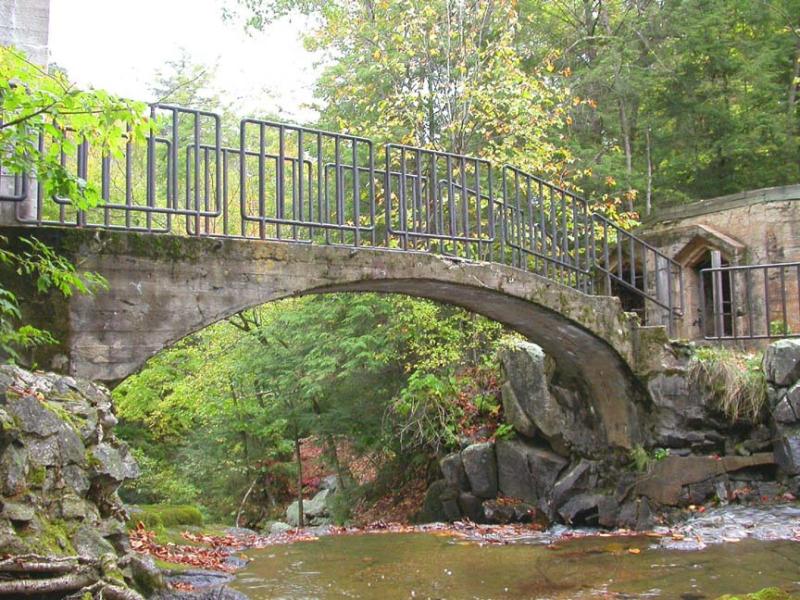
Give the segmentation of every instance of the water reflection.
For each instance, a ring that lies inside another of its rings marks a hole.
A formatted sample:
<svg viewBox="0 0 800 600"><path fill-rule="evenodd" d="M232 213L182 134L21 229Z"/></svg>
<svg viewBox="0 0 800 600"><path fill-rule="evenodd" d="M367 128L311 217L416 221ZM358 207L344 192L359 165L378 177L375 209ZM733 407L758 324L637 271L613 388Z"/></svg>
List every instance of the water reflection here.
<svg viewBox="0 0 800 600"><path fill-rule="evenodd" d="M480 546L452 538L427 534L387 534L322 538L318 541L252 551L253 562L238 576L233 586L254 599L356 598L396 599L407 598L498 599L502 598L561 599L609 597L614 598L663 598L688 600L713 599L725 593L745 593L769 586L779 586L789 591L800 591L800 544L789 541L766 542L753 540L712 546L696 552L660 549L649 537L593 537L560 542L551 546L531 545Z"/></svg>

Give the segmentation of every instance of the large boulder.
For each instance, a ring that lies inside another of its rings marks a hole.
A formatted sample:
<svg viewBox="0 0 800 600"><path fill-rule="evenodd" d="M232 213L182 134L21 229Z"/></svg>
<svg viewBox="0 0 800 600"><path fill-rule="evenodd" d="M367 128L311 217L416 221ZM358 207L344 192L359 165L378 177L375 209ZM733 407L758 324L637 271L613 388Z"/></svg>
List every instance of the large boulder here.
<svg viewBox="0 0 800 600"><path fill-rule="evenodd" d="M441 479L433 482L427 489L422 508L417 518L418 521L423 523L432 522L444 522L448 520L443 505L442 496L449 497L451 489L445 480Z"/></svg>
<svg viewBox="0 0 800 600"><path fill-rule="evenodd" d="M463 491L469 491L470 487L470 483L465 470L460 452L454 452L441 459L440 464L440 468L444 478L451 487Z"/></svg>
<svg viewBox="0 0 800 600"><path fill-rule="evenodd" d="M763 367L768 381L778 387L789 387L800 379L800 340L794 339L788 339L775 342L766 348L763 360Z"/></svg>
<svg viewBox="0 0 800 600"><path fill-rule="evenodd" d="M774 459L780 470L789 476L800 475L800 427L791 427L789 428L781 428L778 432L777 438L774 442Z"/></svg>
<svg viewBox="0 0 800 600"><path fill-rule="evenodd" d="M598 462L586 459L581 459L568 469L563 474L555 483L552 490L551 501L549 505L550 510L550 514L561 507L572 497L582 493L593 492L597 486L598 480Z"/></svg>
<svg viewBox="0 0 800 600"><path fill-rule="evenodd" d="M317 517L323 517L328 515L328 506L333 493L331 489L328 488L320 490L312 499L304 501L304 512L307 516L312 518Z"/></svg>
<svg viewBox="0 0 800 600"><path fill-rule="evenodd" d="M540 347L528 342L519 342L513 346L503 351L501 358L506 380L509 385L503 394L505 407L507 403L511 409L510 423L516 427L520 427L519 432L531 438L538 431L545 439L560 441L565 430L566 416L557 401L551 396L549 385L554 369L553 364Z"/></svg>
<svg viewBox="0 0 800 600"><path fill-rule="evenodd" d="M537 447L523 440L501 440L496 443L496 449L499 492L507 496L535 503L542 497L548 495L559 474L567 464L567 460L548 450Z"/></svg>
<svg viewBox="0 0 800 600"><path fill-rule="evenodd" d="M494 444L490 442L473 444L464 449L461 454L464 468L469 481L471 490L474 495L483 498L493 498L497 496L498 482L497 465Z"/></svg>
<svg viewBox="0 0 800 600"><path fill-rule="evenodd" d="M513 386L510 381L506 381L501 388L501 394L504 420L513 427L516 432L529 438L533 438L537 432L537 428L533 421L527 414L516 394Z"/></svg>
<svg viewBox="0 0 800 600"><path fill-rule="evenodd" d="M543 437L555 452L568 457L574 451L583 454L592 453L602 448L599 442L601 436L595 431L596 423L590 403L576 391L559 385L553 381L555 368L552 360L547 357L539 346L528 342L521 342L504 350L500 356L506 380L501 389L505 420L521 435L527 438Z"/></svg>

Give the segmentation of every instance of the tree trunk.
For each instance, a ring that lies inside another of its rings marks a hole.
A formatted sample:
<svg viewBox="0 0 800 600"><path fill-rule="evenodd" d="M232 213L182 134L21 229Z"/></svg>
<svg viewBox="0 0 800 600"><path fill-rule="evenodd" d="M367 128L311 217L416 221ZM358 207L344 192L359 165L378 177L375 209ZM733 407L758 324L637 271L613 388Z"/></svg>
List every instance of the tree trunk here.
<svg viewBox="0 0 800 600"><path fill-rule="evenodd" d="M295 456L297 464L297 485L298 515L298 519L299 527L305 527L303 499L303 477L301 453L299 434L298 430L295 428L294 434Z"/></svg>
<svg viewBox="0 0 800 600"><path fill-rule="evenodd" d="M629 192L631 190L632 164L632 151L630 129L626 110L624 100L620 99L619 104L620 120L626 163L626 174L627 178L626 185ZM629 195L628 202L628 210L633 211L633 200Z"/></svg>
<svg viewBox="0 0 800 600"><path fill-rule="evenodd" d="M646 215L650 215L652 207L652 170L651 147L651 143L650 128L648 127L645 132L646 142L647 177L646 204Z"/></svg>

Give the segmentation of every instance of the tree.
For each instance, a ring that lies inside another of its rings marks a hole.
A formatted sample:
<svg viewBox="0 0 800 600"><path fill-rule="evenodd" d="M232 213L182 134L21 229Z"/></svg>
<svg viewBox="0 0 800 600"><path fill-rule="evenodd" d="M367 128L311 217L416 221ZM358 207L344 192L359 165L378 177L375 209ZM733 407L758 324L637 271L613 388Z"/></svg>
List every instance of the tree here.
<svg viewBox="0 0 800 600"><path fill-rule="evenodd" d="M551 132L563 122L566 94L544 70L524 71L525 54L515 41L522 25L514 0L343 0L336 2L305 0L239 0L238 4L250 27L260 28L280 16L296 11L316 16L321 24L304 38L308 47L326 52L329 60L316 89L324 126L374 138L380 142L397 142L459 153L474 154L559 178L569 157Z"/></svg>
<svg viewBox="0 0 800 600"><path fill-rule="evenodd" d="M62 164L61 154L73 154L79 144L86 142L112 156L120 156L127 142L142 141L149 130L150 125L143 105L114 97L100 90L82 91L74 87L62 72L49 72L28 60L23 53L8 47L0 47L0 163L6 176L34 177L46 196L55 195L66 198L81 210L97 204L100 200L100 191ZM17 276L35 276L37 290L42 293L54 288L62 294L89 293L103 283L102 278L90 273L78 273L74 267L35 238L23 239L24 249L19 252L0 247L0 264ZM20 323L21 313L17 297L8 289L0 285L0 350L9 360L20 360L19 350L53 342L53 338L45 331ZM7 246L8 239L0 238L0 242Z"/></svg>

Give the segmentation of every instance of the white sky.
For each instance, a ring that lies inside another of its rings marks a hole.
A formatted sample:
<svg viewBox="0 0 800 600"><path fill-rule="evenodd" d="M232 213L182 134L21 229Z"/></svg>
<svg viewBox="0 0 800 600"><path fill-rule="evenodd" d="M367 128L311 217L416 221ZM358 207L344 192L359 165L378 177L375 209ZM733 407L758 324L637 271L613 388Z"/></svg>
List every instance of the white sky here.
<svg viewBox="0 0 800 600"><path fill-rule="evenodd" d="M314 63L319 59L303 48L299 35L308 24L302 17L287 18L275 23L266 30L247 35L239 23L222 22L222 0L55 0L51 0L50 31L50 60L66 69L71 79L82 85L106 89L116 94L140 100L153 100L147 86L154 74L166 61L179 58L183 49L197 63L217 66L216 83L221 95L244 112L252 111L280 113L284 119L302 121L313 117L315 113L303 105L310 102L318 70Z"/></svg>

